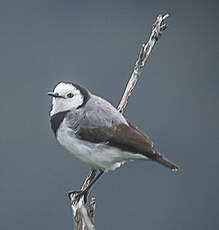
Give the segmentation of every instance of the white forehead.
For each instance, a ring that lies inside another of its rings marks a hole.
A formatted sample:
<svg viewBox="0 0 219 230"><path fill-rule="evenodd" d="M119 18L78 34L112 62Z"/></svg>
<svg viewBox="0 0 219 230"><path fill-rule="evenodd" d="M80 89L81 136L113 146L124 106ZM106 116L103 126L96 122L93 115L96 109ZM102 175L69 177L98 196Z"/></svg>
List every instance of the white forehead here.
<svg viewBox="0 0 219 230"><path fill-rule="evenodd" d="M70 92L75 93L79 93L81 92L72 85L72 84L62 82L60 83L55 87L54 92L55 93L59 93L61 95L66 94Z"/></svg>

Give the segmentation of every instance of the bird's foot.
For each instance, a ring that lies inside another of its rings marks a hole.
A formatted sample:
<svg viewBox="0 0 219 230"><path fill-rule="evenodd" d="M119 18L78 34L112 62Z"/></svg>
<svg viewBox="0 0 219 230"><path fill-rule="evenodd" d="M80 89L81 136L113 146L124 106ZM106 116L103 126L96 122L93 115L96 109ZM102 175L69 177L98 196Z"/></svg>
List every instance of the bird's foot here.
<svg viewBox="0 0 219 230"><path fill-rule="evenodd" d="M68 192L68 196L70 200L72 200L72 196L75 195L75 198L78 202L79 200L83 195L84 197L85 205L87 201L88 191L86 190L81 190L79 191L72 191Z"/></svg>

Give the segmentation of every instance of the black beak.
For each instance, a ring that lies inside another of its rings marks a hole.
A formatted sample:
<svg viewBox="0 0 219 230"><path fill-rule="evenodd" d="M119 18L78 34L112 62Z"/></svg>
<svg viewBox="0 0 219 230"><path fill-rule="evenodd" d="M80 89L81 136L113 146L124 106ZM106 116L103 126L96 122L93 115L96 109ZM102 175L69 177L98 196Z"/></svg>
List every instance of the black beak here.
<svg viewBox="0 0 219 230"><path fill-rule="evenodd" d="M48 92L48 95L56 98L65 98L65 97L58 94L59 93Z"/></svg>

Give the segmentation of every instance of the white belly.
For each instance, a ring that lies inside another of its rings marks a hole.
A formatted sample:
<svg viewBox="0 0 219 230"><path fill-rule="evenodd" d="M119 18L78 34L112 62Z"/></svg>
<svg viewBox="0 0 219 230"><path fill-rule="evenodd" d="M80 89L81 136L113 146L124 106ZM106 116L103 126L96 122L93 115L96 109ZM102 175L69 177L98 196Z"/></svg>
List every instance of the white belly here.
<svg viewBox="0 0 219 230"><path fill-rule="evenodd" d="M128 152L122 151L117 148L105 145L104 143L98 144L85 141L79 139L73 134L72 130L68 128L63 122L59 128L57 134L57 138L60 144L64 147L70 152L77 158L90 167L95 168L106 170L113 170L120 166L128 160L142 159L147 160L147 158L141 154L135 154Z"/></svg>

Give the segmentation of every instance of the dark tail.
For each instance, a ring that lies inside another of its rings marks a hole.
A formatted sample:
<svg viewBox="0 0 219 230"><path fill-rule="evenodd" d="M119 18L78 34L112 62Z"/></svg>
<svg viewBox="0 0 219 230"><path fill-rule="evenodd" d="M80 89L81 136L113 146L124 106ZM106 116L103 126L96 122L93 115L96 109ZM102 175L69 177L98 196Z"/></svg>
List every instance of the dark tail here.
<svg viewBox="0 0 219 230"><path fill-rule="evenodd" d="M166 158L162 156L158 156L160 157L157 157L153 160L168 168L172 170L173 171L178 171L179 169L179 167L173 163L171 162Z"/></svg>

